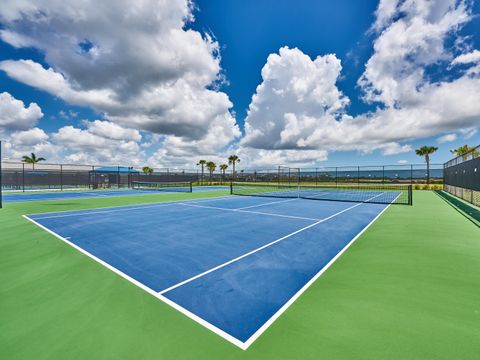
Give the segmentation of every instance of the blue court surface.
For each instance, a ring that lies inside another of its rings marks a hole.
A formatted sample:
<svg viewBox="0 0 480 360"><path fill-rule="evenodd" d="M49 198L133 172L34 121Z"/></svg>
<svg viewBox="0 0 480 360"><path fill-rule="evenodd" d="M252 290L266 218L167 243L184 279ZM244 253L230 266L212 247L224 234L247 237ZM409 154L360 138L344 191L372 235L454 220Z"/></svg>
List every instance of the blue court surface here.
<svg viewBox="0 0 480 360"><path fill-rule="evenodd" d="M171 194L173 191L147 190L141 190L122 189L118 190L98 190L84 191L80 190L66 191L38 192L14 193L7 193L3 194L3 202L17 202L38 201L63 200L85 198L111 197L118 196L133 196L159 194ZM219 190L228 190L229 186L199 186L197 187L193 187L193 192L201 192Z"/></svg>
<svg viewBox="0 0 480 360"><path fill-rule="evenodd" d="M383 204L334 202L299 199L278 199L242 196L225 197L77 211L28 215L27 218L109 268L241 348L246 349L315 280L388 206Z"/></svg>

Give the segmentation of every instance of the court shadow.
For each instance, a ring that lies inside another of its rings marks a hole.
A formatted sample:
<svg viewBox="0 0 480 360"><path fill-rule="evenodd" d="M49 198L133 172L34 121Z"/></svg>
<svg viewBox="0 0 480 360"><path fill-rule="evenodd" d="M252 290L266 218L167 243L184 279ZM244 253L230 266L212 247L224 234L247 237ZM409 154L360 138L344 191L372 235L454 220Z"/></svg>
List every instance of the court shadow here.
<svg viewBox="0 0 480 360"><path fill-rule="evenodd" d="M42 206L51 207L56 207L63 206L61 207L68 206L79 205L79 203L73 202L62 202L60 203L43 203Z"/></svg>
<svg viewBox="0 0 480 360"><path fill-rule="evenodd" d="M480 227L480 210L474 206L467 203L445 192L440 190L436 190L435 193L456 210L461 214L472 222L478 227Z"/></svg>

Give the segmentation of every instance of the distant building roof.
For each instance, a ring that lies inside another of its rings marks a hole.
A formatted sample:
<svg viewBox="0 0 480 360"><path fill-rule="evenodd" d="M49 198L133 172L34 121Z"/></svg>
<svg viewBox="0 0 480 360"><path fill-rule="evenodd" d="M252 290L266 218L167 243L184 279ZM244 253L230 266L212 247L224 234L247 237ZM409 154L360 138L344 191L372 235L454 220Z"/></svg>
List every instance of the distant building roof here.
<svg viewBox="0 0 480 360"><path fill-rule="evenodd" d="M102 167L100 168L96 168L95 167L94 172L103 173L123 173L138 174L139 172L140 171L131 168L125 167Z"/></svg>

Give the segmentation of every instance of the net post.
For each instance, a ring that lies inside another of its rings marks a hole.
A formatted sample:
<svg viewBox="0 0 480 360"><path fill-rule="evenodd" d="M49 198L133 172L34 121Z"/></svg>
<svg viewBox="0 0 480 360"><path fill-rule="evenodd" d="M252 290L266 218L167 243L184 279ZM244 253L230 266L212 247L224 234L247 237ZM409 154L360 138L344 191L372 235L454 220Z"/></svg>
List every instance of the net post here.
<svg viewBox="0 0 480 360"><path fill-rule="evenodd" d="M411 207L413 204L413 197L412 184L410 184L408 188L408 199L409 197L408 202Z"/></svg>
<svg viewBox="0 0 480 360"><path fill-rule="evenodd" d="M233 182L230 182L230 195L233 195Z"/></svg>

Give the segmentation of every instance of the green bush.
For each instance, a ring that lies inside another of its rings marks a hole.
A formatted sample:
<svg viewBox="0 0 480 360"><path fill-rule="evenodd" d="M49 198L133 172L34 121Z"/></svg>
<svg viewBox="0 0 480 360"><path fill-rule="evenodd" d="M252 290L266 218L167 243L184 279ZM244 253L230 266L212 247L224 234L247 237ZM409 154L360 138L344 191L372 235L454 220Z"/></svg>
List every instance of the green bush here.
<svg viewBox="0 0 480 360"><path fill-rule="evenodd" d="M441 184L415 184L413 187L414 190L441 190L443 189L443 185Z"/></svg>

